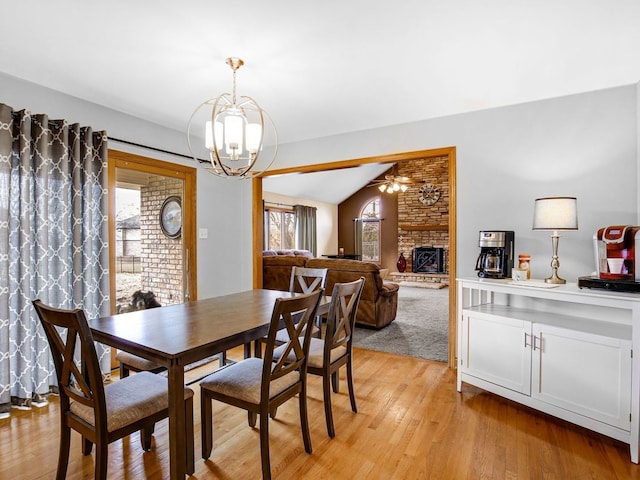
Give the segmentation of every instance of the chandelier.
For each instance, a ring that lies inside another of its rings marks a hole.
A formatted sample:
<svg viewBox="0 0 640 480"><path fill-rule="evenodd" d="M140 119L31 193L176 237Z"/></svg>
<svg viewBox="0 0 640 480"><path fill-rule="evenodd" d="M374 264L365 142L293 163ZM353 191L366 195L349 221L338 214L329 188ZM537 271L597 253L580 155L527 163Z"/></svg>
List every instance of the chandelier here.
<svg viewBox="0 0 640 480"><path fill-rule="evenodd" d="M239 58L231 57L226 59L226 63L233 70L233 87L232 94L224 93L199 105L191 116L187 133L189 148L194 159L202 161L202 157L208 158L206 169L211 173L221 177L250 178L263 172L273 163L277 149L277 133L267 113L249 96L236 96L236 71L245 63Z"/></svg>

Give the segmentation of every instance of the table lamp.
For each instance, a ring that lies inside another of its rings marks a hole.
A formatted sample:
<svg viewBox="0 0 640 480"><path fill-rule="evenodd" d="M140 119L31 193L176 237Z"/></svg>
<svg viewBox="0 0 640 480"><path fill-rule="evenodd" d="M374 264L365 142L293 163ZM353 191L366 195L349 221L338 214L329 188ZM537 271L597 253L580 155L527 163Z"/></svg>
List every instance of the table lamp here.
<svg viewBox="0 0 640 480"><path fill-rule="evenodd" d="M559 237L558 230L578 230L577 213L577 199L574 197L547 197L535 199L534 207L533 230L553 230L552 238L553 256L551 262L552 273L551 277L545 279L545 283L556 284L565 284L567 281L559 277L557 273L559 267L558 250Z"/></svg>

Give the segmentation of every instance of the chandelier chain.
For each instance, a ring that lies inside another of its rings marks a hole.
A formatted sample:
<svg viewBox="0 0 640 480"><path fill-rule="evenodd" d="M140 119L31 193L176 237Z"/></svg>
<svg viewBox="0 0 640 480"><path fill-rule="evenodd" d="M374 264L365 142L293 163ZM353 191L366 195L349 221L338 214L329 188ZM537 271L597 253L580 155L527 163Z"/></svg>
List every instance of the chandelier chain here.
<svg viewBox="0 0 640 480"><path fill-rule="evenodd" d="M236 66L232 66L233 72L233 82L232 99L232 103L235 108L236 104L236 74L238 67Z"/></svg>

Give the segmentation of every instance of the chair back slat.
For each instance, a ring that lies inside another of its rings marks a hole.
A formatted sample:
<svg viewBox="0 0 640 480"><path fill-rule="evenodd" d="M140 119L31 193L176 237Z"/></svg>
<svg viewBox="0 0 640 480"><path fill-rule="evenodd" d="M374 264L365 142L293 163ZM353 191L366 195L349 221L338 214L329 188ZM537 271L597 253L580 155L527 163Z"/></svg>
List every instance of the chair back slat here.
<svg viewBox="0 0 640 480"><path fill-rule="evenodd" d="M327 319L327 329L325 337L325 355L327 361L330 357L331 350L342 346L351 347L351 342L358 306L366 278L362 277L360 279L352 282L335 284L332 293L332 298Z"/></svg>
<svg viewBox="0 0 640 480"><path fill-rule="evenodd" d="M290 281L290 292L293 293L298 292L305 293L309 293L325 286L328 269L326 268L310 268L295 266L292 269Z"/></svg>
<svg viewBox="0 0 640 480"><path fill-rule="evenodd" d="M304 374L306 363L306 352L308 352L311 335L311 324L315 315L319 302L324 290L320 289L313 292L289 298L277 298L272 314L264 357L263 380L263 395L268 395L268 389L269 383L298 369ZM284 352L275 364L273 364L273 351L276 346L276 336L278 329L286 328L289 335L289 340L283 348Z"/></svg>

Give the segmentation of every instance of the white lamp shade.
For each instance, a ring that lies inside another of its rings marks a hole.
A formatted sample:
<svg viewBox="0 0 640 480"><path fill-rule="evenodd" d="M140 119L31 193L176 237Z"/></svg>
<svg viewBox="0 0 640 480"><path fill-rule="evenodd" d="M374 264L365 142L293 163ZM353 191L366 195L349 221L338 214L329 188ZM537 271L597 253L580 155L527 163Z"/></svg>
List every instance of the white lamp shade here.
<svg viewBox="0 0 640 480"><path fill-rule="evenodd" d="M223 122L216 121L214 125L214 135L216 146L219 151L222 150L224 143L224 127L222 123Z"/></svg>
<svg viewBox="0 0 640 480"><path fill-rule="evenodd" d="M577 209L577 199L574 197L548 197L535 199L534 207L533 230L578 230Z"/></svg>
<svg viewBox="0 0 640 480"><path fill-rule="evenodd" d="M212 129L212 123L211 121L207 121L205 127L205 144L206 148L210 150L213 148L214 142L214 137Z"/></svg>
<svg viewBox="0 0 640 480"><path fill-rule="evenodd" d="M208 150L213 150L214 144L214 140L219 151L221 150L223 145L223 131L224 133L223 124L217 120L214 124L215 134L212 128L212 122L207 120L205 128L205 145Z"/></svg>
<svg viewBox="0 0 640 480"><path fill-rule="evenodd" d="M253 153L257 152L260 146L262 134L262 129L260 124L252 123L248 123L246 127L246 147L249 152Z"/></svg>

